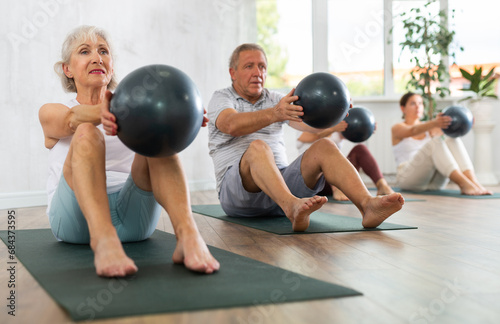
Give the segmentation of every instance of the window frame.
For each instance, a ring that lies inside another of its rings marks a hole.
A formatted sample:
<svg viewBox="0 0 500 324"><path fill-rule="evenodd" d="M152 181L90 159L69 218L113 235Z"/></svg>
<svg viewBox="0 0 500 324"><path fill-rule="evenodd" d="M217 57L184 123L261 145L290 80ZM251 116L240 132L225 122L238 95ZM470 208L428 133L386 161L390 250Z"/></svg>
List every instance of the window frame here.
<svg viewBox="0 0 500 324"><path fill-rule="evenodd" d="M313 52L313 72L328 71L328 0L311 0L312 10L312 29L313 33L312 38L313 44L312 48ZM390 38L390 31L393 27L393 0L383 0L384 4L383 6L384 14L392 18L388 19L384 17L384 33L383 37L384 45L384 62L383 66L384 84L384 88L383 95L379 96L375 96L372 98L380 98L384 99L398 96L394 90L393 59L394 59L393 44L389 42ZM448 10L448 0L438 0L440 5L440 10ZM445 63L447 67L449 62L448 57L445 57ZM360 97L366 99L371 97Z"/></svg>

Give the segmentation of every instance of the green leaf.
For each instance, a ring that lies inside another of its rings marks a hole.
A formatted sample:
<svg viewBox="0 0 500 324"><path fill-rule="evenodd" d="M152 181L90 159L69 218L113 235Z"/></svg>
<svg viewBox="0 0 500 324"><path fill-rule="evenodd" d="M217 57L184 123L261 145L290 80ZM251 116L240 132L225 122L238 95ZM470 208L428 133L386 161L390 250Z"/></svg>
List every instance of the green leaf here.
<svg viewBox="0 0 500 324"><path fill-rule="evenodd" d="M484 84L482 88L484 89L493 90L492 84L497 80L493 78L490 79Z"/></svg>
<svg viewBox="0 0 500 324"><path fill-rule="evenodd" d="M492 69L488 72L486 76L484 76L484 79L488 80L489 79L493 76L494 71L496 67L492 67Z"/></svg>
<svg viewBox="0 0 500 324"><path fill-rule="evenodd" d="M463 77L468 80L471 81L473 77L472 76L469 72L461 68L460 67L460 71Z"/></svg>
<svg viewBox="0 0 500 324"><path fill-rule="evenodd" d="M463 98L459 100L458 101L458 102L462 102L473 98L472 96L468 96L468 97Z"/></svg>

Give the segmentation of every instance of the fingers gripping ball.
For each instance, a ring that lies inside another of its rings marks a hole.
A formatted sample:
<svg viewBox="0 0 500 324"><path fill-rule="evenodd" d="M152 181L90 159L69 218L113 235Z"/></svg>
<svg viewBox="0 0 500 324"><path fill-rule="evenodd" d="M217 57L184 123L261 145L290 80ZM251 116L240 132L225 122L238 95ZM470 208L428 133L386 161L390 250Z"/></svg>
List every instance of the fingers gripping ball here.
<svg viewBox="0 0 500 324"><path fill-rule="evenodd" d="M110 111L116 116L118 128L117 134L121 141L129 148L139 154L150 157L160 157L169 156L182 151L195 139L202 125L204 111L200 94L194 82L183 72L176 68L170 66L157 64L141 67L127 75L119 84L111 100Z"/></svg>
<svg viewBox="0 0 500 324"><path fill-rule="evenodd" d="M472 127L473 121L473 116L469 109L463 106L449 106L442 111L443 115L450 116L452 120L451 124L446 128L442 131L447 135L454 138L463 136L469 132Z"/></svg>
<svg viewBox="0 0 500 324"><path fill-rule="evenodd" d="M344 119L350 107L350 94L345 84L337 77L329 73L318 72L309 75L300 81L295 90L294 94L300 98L294 104L302 106L304 114L302 117L304 122L310 126L317 128L328 128L334 126Z"/></svg>
<svg viewBox="0 0 500 324"><path fill-rule="evenodd" d="M346 129L341 134L349 141L358 143L365 141L373 134L375 127L375 119L373 113L369 109L362 107L355 107L349 110L349 115L343 119L348 125Z"/></svg>

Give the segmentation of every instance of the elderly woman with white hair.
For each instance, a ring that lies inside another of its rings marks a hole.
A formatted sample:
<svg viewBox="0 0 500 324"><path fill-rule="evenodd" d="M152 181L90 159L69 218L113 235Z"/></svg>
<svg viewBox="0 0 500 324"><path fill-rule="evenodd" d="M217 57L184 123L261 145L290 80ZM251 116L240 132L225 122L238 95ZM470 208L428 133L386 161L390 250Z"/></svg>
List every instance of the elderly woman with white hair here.
<svg viewBox="0 0 500 324"><path fill-rule="evenodd" d="M49 172L47 188L49 198L47 211L53 233L58 240L79 244L89 244L94 253L94 264L98 275L108 277L121 277L133 274L138 270L133 260L126 255L121 242L131 242L143 240L149 237L155 229L163 206L170 218L177 238L177 244L172 258L175 263L182 263L190 270L206 273L211 273L219 269L219 262L212 256L198 230L192 215L186 178L178 156L151 158L136 154L123 145L116 136L117 128L115 116L108 110L112 95L111 91L116 85L112 47L105 31L92 26L80 26L67 36L62 49L62 61L55 63L55 70L60 75L64 89L68 92L76 92L76 97L65 103L47 103L39 109L39 117L43 130L46 146L49 150ZM205 116L202 127L209 121Z"/></svg>

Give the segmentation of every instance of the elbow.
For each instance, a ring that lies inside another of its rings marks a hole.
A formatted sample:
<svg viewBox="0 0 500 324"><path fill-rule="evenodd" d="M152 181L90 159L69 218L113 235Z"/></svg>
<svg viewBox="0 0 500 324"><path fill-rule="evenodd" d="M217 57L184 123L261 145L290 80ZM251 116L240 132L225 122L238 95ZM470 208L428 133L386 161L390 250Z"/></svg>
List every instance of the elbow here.
<svg viewBox="0 0 500 324"><path fill-rule="evenodd" d="M73 123L70 121L67 124L66 123L67 127L71 134L74 134L76 131L77 126Z"/></svg>
<svg viewBox="0 0 500 324"><path fill-rule="evenodd" d="M230 123L218 128L220 131L233 137L238 137L244 135L241 131L241 129L235 125L231 123Z"/></svg>
<svg viewBox="0 0 500 324"><path fill-rule="evenodd" d="M70 111L66 118L65 122L65 126L70 133L73 134L76 132L77 124L74 118L74 113Z"/></svg>
<svg viewBox="0 0 500 324"><path fill-rule="evenodd" d="M231 135L233 137L238 137L244 135L238 128L231 127L227 129L227 134Z"/></svg>

